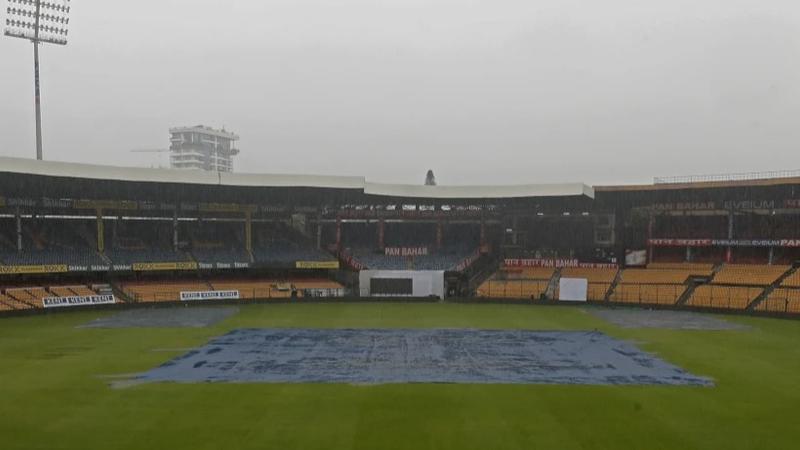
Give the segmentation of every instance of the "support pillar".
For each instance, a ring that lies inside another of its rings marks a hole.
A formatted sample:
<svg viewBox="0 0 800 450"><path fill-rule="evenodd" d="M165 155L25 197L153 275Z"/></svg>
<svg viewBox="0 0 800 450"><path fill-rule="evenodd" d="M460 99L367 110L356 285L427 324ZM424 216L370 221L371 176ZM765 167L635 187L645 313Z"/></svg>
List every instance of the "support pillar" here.
<svg viewBox="0 0 800 450"><path fill-rule="evenodd" d="M179 241L178 228L178 216L177 209L175 209L173 215L173 251L178 252Z"/></svg>
<svg viewBox="0 0 800 450"><path fill-rule="evenodd" d="M22 227L20 207L17 207L15 216L16 224L16 243L17 250L20 254L23 250L22 245Z"/></svg>
<svg viewBox="0 0 800 450"><path fill-rule="evenodd" d="M513 216L512 219L512 228L513 230L511 238L512 238L512 244L516 246L517 244L518 246L518 216Z"/></svg>
<svg viewBox="0 0 800 450"><path fill-rule="evenodd" d="M647 233L647 253L648 263L651 264L653 263L654 255L654 248L651 242L653 236L653 232L655 220L655 215L651 212L649 218Z"/></svg>
<svg viewBox="0 0 800 450"><path fill-rule="evenodd" d="M377 244L379 249L384 250L385 248L385 223L384 219L380 219L378 223L378 237L377 235L378 242Z"/></svg>
<svg viewBox="0 0 800 450"><path fill-rule="evenodd" d="M337 217L336 222L336 251L340 251L342 247L342 223L341 218Z"/></svg>
<svg viewBox="0 0 800 450"><path fill-rule="evenodd" d="M252 253L252 213L249 211L245 211L245 246L248 253Z"/></svg>
<svg viewBox="0 0 800 450"><path fill-rule="evenodd" d="M774 262L774 247L769 247L768 262L769 265L772 265Z"/></svg>
<svg viewBox="0 0 800 450"><path fill-rule="evenodd" d="M483 217L481 217L480 228L480 245L483 249L486 244L486 227L485 222Z"/></svg>
<svg viewBox="0 0 800 450"><path fill-rule="evenodd" d="M103 212L99 207L96 211L97 233L97 249L99 253L104 253L105 249L104 235L104 231Z"/></svg>
<svg viewBox="0 0 800 450"><path fill-rule="evenodd" d="M318 219L316 233L316 243L317 249L322 249L322 224L319 218Z"/></svg>
<svg viewBox="0 0 800 450"><path fill-rule="evenodd" d="M727 239L732 240L734 235L734 211L730 209L728 216L728 230ZM733 259L732 256L732 247L728 246L726 250L726 262L731 263Z"/></svg>
<svg viewBox="0 0 800 450"><path fill-rule="evenodd" d="M441 250L443 246L443 231L444 225L442 221L438 221L437 223L436 236L436 240L437 250Z"/></svg>
<svg viewBox="0 0 800 450"><path fill-rule="evenodd" d="M692 262L692 256L693 258L692 251L692 247L688 246L686 248L686 252L685 261L688 262Z"/></svg>

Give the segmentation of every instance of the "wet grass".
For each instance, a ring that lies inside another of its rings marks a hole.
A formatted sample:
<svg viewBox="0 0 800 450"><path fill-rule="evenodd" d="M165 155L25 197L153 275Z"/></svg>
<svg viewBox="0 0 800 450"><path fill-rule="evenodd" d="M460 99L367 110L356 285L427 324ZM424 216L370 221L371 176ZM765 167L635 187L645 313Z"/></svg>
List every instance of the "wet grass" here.
<svg viewBox="0 0 800 450"><path fill-rule="evenodd" d="M576 307L533 307L518 305L421 304L287 304L245 306L239 314L209 328L141 329L95 329L75 327L110 312L94 311L0 320L0 449L17 449L377 449L796 449L800 434L800 321L735 317L725 319L750 325L747 330L691 331L616 328ZM443 385L417 384L372 386L267 384L144 384L116 390L109 387L114 375L145 371L211 338L240 327L441 327L514 328L541 330L601 330L616 337L628 339L695 374L714 378L716 387L504 385Z"/></svg>

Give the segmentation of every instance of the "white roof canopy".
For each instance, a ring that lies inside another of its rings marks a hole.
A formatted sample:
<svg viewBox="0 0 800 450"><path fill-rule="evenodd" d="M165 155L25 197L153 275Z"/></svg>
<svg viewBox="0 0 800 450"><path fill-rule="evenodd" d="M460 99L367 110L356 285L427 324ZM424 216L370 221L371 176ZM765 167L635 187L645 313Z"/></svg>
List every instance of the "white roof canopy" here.
<svg viewBox="0 0 800 450"><path fill-rule="evenodd" d="M300 187L342 189L358 189L370 195L410 198L455 199L552 197L583 196L594 198L594 189L582 183L538 184L487 186L432 186L376 183L366 181L365 177L267 174L206 172L198 170L156 169L110 166L33 160L18 158L0 157L0 173L10 173L60 177L137 182L174 183L205 185L260 187Z"/></svg>

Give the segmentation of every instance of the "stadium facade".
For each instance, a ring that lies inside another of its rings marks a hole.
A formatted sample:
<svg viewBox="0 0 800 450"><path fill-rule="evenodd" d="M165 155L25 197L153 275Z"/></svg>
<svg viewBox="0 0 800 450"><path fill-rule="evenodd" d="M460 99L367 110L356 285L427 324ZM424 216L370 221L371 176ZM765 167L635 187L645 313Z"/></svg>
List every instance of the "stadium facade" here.
<svg viewBox="0 0 800 450"><path fill-rule="evenodd" d="M800 256L800 177L593 187L578 183L501 186L424 186L372 183L361 177L247 174L114 167L0 158L0 309L33 310L50 306L110 301L130 303L203 299L255 299L355 295L360 291L395 296L417 294L429 271L440 273L444 297L546 302L567 298L565 281L580 280L586 283L582 301L779 314L800 313L800 275L794 271Z"/></svg>

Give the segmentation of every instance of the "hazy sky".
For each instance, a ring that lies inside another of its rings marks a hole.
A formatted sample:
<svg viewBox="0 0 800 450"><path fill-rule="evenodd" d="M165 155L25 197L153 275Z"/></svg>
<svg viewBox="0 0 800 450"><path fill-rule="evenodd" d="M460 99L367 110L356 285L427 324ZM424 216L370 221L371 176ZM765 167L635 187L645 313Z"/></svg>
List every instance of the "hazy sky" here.
<svg viewBox="0 0 800 450"><path fill-rule="evenodd" d="M427 169L432 168L441 184L496 184L579 181L595 184L652 181L652 176L800 168L800 0L198 0L72 0L70 42L66 47L44 46L42 53L45 159L152 167L165 159L157 154L130 153L130 149L167 147L170 126L202 124L225 127L241 135L237 172L258 172L364 175L371 181L422 183ZM30 157L34 155L32 45L23 40L2 37L0 47L0 155Z"/></svg>

